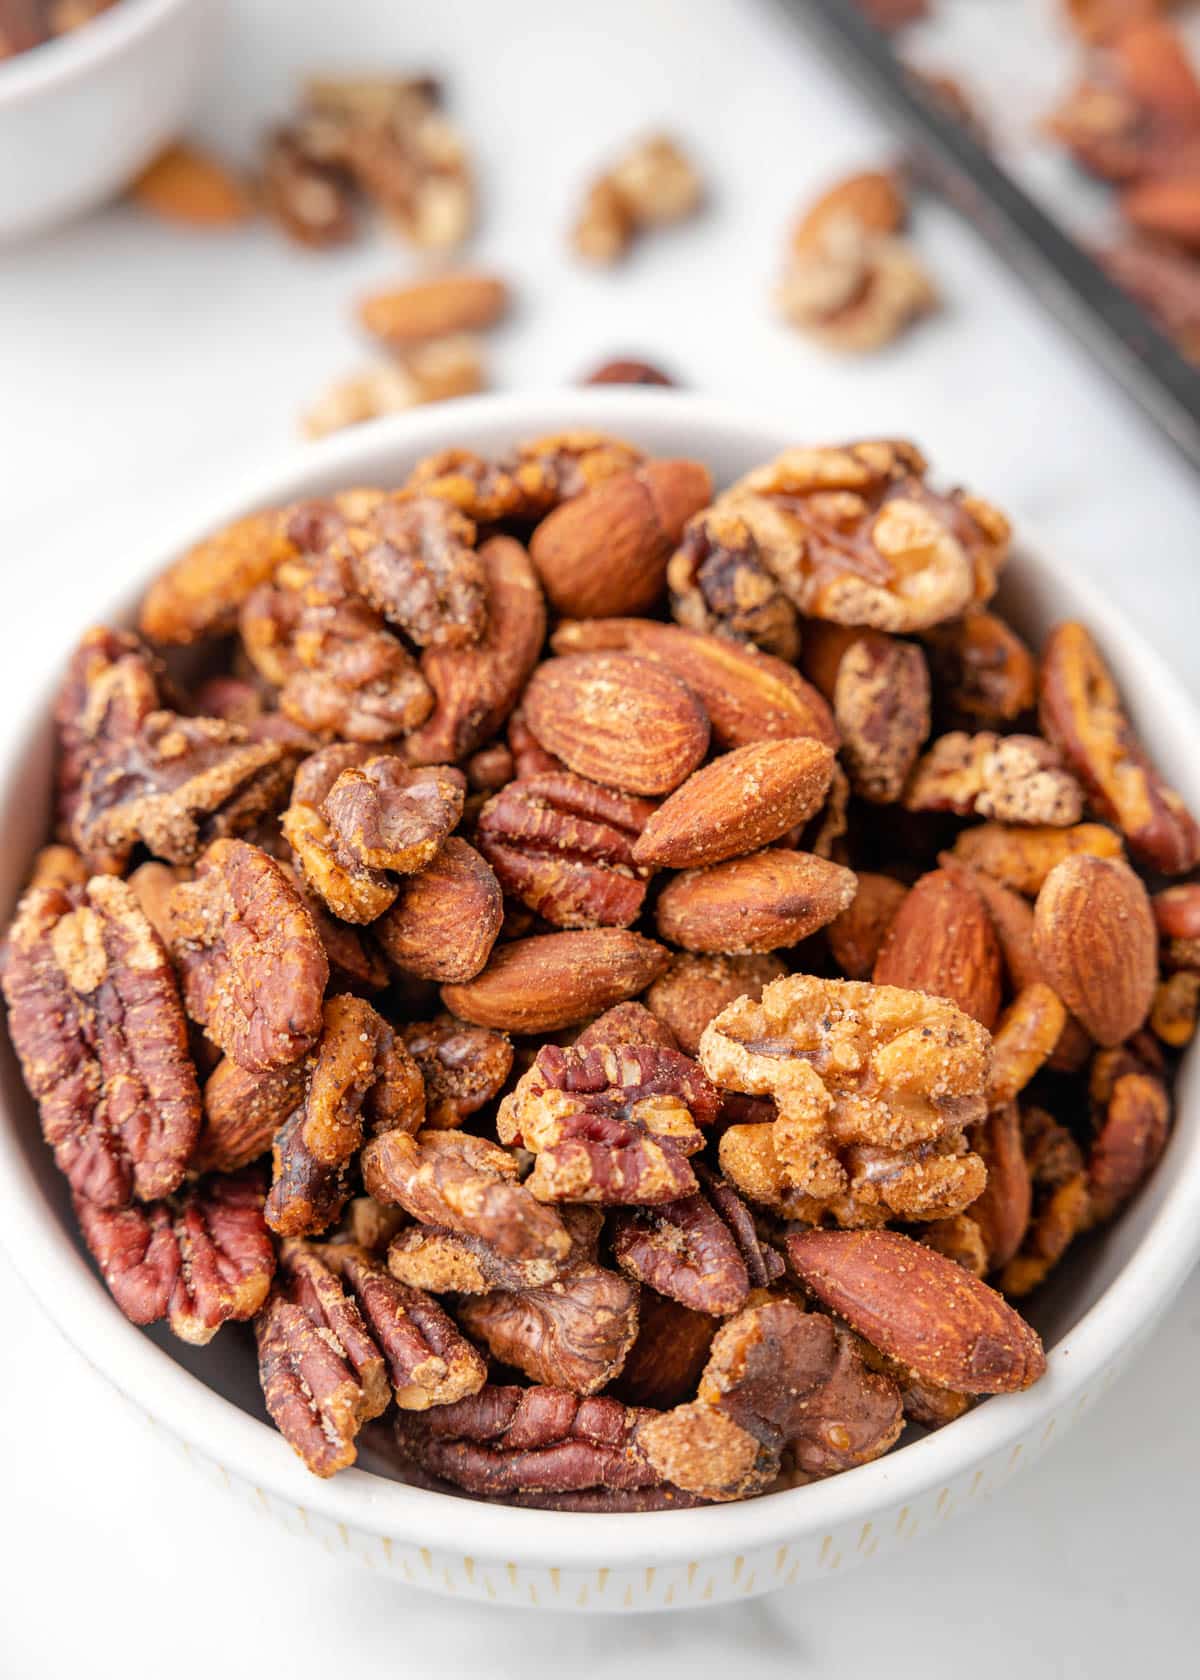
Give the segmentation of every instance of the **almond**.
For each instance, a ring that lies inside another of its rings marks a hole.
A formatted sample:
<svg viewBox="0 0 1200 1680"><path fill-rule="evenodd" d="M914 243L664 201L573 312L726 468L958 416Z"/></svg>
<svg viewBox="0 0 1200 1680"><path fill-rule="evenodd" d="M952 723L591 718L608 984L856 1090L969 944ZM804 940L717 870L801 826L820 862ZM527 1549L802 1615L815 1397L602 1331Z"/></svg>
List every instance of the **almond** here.
<svg viewBox="0 0 1200 1680"><path fill-rule="evenodd" d="M992 920L980 895L962 875L941 868L920 878L908 893L892 921L871 976L876 984L893 985L947 998L990 1030L996 1021L1001 1001L1002 959Z"/></svg>
<svg viewBox="0 0 1200 1680"><path fill-rule="evenodd" d="M253 200L241 180L223 163L189 145L177 143L161 153L136 180L130 190L131 196L140 207L164 219L199 227L215 228L233 226L248 219L254 212Z"/></svg>
<svg viewBox="0 0 1200 1680"><path fill-rule="evenodd" d="M713 487L707 468L691 460L657 460L631 472L618 474L562 504L539 523L530 542L530 553L547 594L560 613L583 619L641 613L652 607L663 593L668 559L679 542L687 520L710 502Z"/></svg>
<svg viewBox="0 0 1200 1680"><path fill-rule="evenodd" d="M1126 864L1115 859L1079 855L1063 860L1048 875L1035 904L1034 946L1041 973L1095 1041L1107 1047L1120 1043L1143 1023L1152 1005L1157 977L1157 938L1152 908L1144 884Z"/></svg>
<svg viewBox="0 0 1200 1680"><path fill-rule="evenodd" d="M658 943L623 929L595 929L529 937L496 947L485 970L470 982L444 986L440 995L446 1008L461 1020L498 1030L523 1033L552 1032L588 1019L640 993L667 969L671 954Z"/></svg>
<svg viewBox="0 0 1200 1680"><path fill-rule="evenodd" d="M636 864L680 868L708 865L760 849L810 818L820 808L831 782L834 760L832 749L813 739L804 738L751 744L721 756L692 774L652 815L632 851Z"/></svg>
<svg viewBox="0 0 1200 1680"><path fill-rule="evenodd" d="M359 304L358 315L365 330L391 348L406 348L421 342L489 327L504 315L509 305L509 291L503 280L479 272L449 273L404 287L387 289L367 295Z"/></svg>
<svg viewBox="0 0 1200 1680"><path fill-rule="evenodd" d="M764 740L811 736L836 749L839 739L830 708L818 692L782 659L710 634L642 619L622 618L603 621L560 624L551 640L556 653L607 649L623 649L668 668L699 696L711 718L713 738L721 747L732 748Z"/></svg>
<svg viewBox="0 0 1200 1680"><path fill-rule="evenodd" d="M630 793L650 795L670 792L682 783L703 759L709 743L709 721L703 706L689 687L659 665L622 653L586 653L552 660L537 668L526 690L523 703L524 718L539 744L580 775Z"/></svg>
<svg viewBox="0 0 1200 1680"><path fill-rule="evenodd" d="M500 930L503 917L503 899L499 883L489 864L470 844L452 834L427 866L402 881L398 898L372 929L390 960L404 972L425 980L452 982L471 980L484 967Z"/></svg>
<svg viewBox="0 0 1200 1680"><path fill-rule="evenodd" d="M1027 1388L1045 1372L1045 1355L1038 1334L998 1293L955 1262L897 1232L882 1230L841 1231L811 1230L790 1236L785 1242L792 1267L806 1287L870 1343L935 1386L971 1394L1010 1392Z"/></svg>
<svg viewBox="0 0 1200 1680"><path fill-rule="evenodd" d="M685 871L670 881L657 900L657 927L663 938L687 950L704 953L764 952L794 945L832 920L853 898L857 881L852 871L810 854L771 848L704 869Z"/></svg>

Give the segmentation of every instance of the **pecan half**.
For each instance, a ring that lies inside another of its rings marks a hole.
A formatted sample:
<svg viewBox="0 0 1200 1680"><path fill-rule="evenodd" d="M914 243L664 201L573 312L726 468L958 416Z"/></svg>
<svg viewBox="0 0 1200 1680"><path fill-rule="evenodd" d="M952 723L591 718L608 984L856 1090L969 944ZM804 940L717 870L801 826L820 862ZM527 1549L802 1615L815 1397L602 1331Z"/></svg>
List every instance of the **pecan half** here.
<svg viewBox="0 0 1200 1680"><path fill-rule="evenodd" d="M918 450L906 443L862 442L841 448L793 449L738 481L719 501L743 516L757 539L765 562L803 614L900 633L923 629L960 614L970 603L990 596L1008 544L1008 523L996 509L960 492L939 496L925 485L925 463Z"/></svg>
<svg viewBox="0 0 1200 1680"><path fill-rule="evenodd" d="M964 1128L983 1117L991 1043L986 1030L949 1003L902 989L794 975L767 985L758 1003L740 999L708 1026L701 1043L701 1063L715 1083L753 1095L773 1095L779 1115L772 1123L733 1126L722 1136L719 1152L724 1174L751 1200L785 1206L793 1218L828 1211L842 1224L872 1224L893 1216L927 1221L961 1211L983 1190L983 1164L965 1148Z"/></svg>
<svg viewBox="0 0 1200 1680"><path fill-rule="evenodd" d="M503 924L504 908L501 886L487 860L457 835L449 837L429 864L403 880L395 901L376 924L374 932L389 960L400 970L421 979L445 983L466 983L484 969Z"/></svg>
<svg viewBox="0 0 1200 1680"><path fill-rule="evenodd" d="M1178 793L1164 782L1141 745L1124 710L1114 680L1085 627L1069 622L1053 630L1043 651L1038 704L1043 730L1079 777L1100 814L1114 821L1125 835L1133 852L1146 864L1167 874L1183 874L1200 862L1200 828Z"/></svg>
<svg viewBox="0 0 1200 1680"><path fill-rule="evenodd" d="M83 781L97 755L118 750L137 733L145 718L162 706L161 689L162 669L149 650L135 635L97 626L85 634L71 656L53 708L58 752L56 771L56 812L59 840L72 840ZM98 860L109 872L120 870L121 860Z"/></svg>
<svg viewBox="0 0 1200 1680"><path fill-rule="evenodd" d="M535 1383L553 1384L583 1395L595 1393L618 1375L638 1330L638 1293L636 1285L596 1264L586 1263L574 1267L565 1276L539 1287L474 1295L460 1304L457 1314L468 1331L483 1342L497 1360L524 1372Z"/></svg>
<svg viewBox="0 0 1200 1680"><path fill-rule="evenodd" d="M365 1250L352 1244L330 1243L320 1250L321 1257L348 1288L382 1354L396 1404L404 1411L424 1411L430 1407L449 1404L480 1391L486 1379L486 1363L438 1303L422 1291L400 1282Z"/></svg>
<svg viewBox="0 0 1200 1680"><path fill-rule="evenodd" d="M803 662L806 673L830 703L841 738L845 766L855 793L875 803L891 803L898 799L930 728L930 678L920 646L883 633L815 622L805 632Z"/></svg>
<svg viewBox="0 0 1200 1680"><path fill-rule="evenodd" d="M751 1215L735 1192L727 1185L705 1173L703 1192L653 1208L617 1212L611 1227L614 1258L621 1269L658 1292L695 1311L721 1318L743 1306L752 1287L763 1287L779 1277L783 1266L776 1253L759 1241Z"/></svg>
<svg viewBox="0 0 1200 1680"><path fill-rule="evenodd" d="M461 817L465 788L463 773L445 766L410 768L391 755L382 755L342 769L320 806L339 849L365 868L407 874L425 868Z"/></svg>
<svg viewBox="0 0 1200 1680"><path fill-rule="evenodd" d="M329 964L308 910L282 869L261 850L242 841L222 839L210 846L198 863L195 879L176 886L169 909L172 954L179 969L187 1012L229 1056L250 1071L265 1071L297 1061L307 1053L321 1031L321 1008Z"/></svg>
<svg viewBox="0 0 1200 1680"><path fill-rule="evenodd" d="M361 524L348 523L338 540L350 551L355 579L370 605L418 646L464 646L478 642L486 626L486 587L483 566L475 550L475 524L439 497L383 499Z"/></svg>
<svg viewBox="0 0 1200 1680"><path fill-rule="evenodd" d="M397 1036L418 1065L425 1085L425 1125L438 1129L454 1129L498 1095L507 1080L513 1061L512 1045L506 1035L458 1021L444 1012L430 1021L404 1024L397 1028Z"/></svg>
<svg viewBox="0 0 1200 1680"><path fill-rule="evenodd" d="M127 884L113 877L95 877L83 889L35 888L22 901L10 932L2 980L11 1033L27 1086L38 1105L43 1133L75 1195L101 1209L120 1208L135 1195L145 1201L168 1194L178 1186L200 1129L200 1097L178 988L167 952Z"/></svg>
<svg viewBox="0 0 1200 1680"><path fill-rule="evenodd" d="M678 1052L649 1044L565 1049L546 1044L500 1109L496 1125L502 1141L521 1143L538 1156L528 1186L540 1200L637 1204L670 1201L695 1189L695 1178L684 1157L704 1146L700 1127L716 1119L719 1095L696 1064Z"/></svg>
<svg viewBox="0 0 1200 1680"><path fill-rule="evenodd" d="M235 1177L219 1175L194 1182L173 1197L116 1209L106 1208L76 1193L75 1211L85 1239L118 1306L134 1324L145 1325L166 1317L175 1336L199 1346L210 1341L224 1321L253 1319L266 1298L275 1266L274 1249L263 1218L263 1185L260 1173L242 1173Z"/></svg>
<svg viewBox="0 0 1200 1680"><path fill-rule="evenodd" d="M515 898L557 927L629 926L639 915L646 892L645 872L634 864L633 845L655 807L649 802L609 789L561 770L508 783L479 813L476 838L506 894Z"/></svg>
<svg viewBox="0 0 1200 1680"><path fill-rule="evenodd" d="M370 866L341 842L323 811L325 800L345 770L362 768L381 759L377 747L341 741L317 750L302 762L296 772L290 804L282 819L282 831L293 851L299 870L309 891L340 920L360 925L376 920L393 902L399 887L384 871Z"/></svg>
<svg viewBox="0 0 1200 1680"><path fill-rule="evenodd" d="M384 1358L368 1330L359 1308L318 1254L303 1243L289 1242L281 1249L279 1277L269 1299L255 1321L260 1379L268 1412L287 1441L314 1474L326 1477L355 1462L355 1438L364 1422L384 1412L391 1398Z"/></svg>
<svg viewBox="0 0 1200 1680"><path fill-rule="evenodd" d="M487 596L487 629L478 644L462 647L430 646L422 652L421 673L435 697L431 716L410 735L405 748L410 759L419 764L448 764L467 757L501 730L539 656L546 631L545 607L537 577L524 547L509 537L494 537L482 545L477 553L484 572Z"/></svg>
<svg viewBox="0 0 1200 1680"><path fill-rule="evenodd" d="M490 1497L571 1492L590 1488L619 1493L656 1487L663 1480L637 1448L637 1426L645 1414L604 1396L581 1398L565 1389L546 1386L525 1388L487 1384L476 1396L416 1417L402 1412L395 1421L396 1437L401 1452L428 1472L470 1493Z"/></svg>
<svg viewBox="0 0 1200 1680"><path fill-rule="evenodd" d="M1037 736L952 732L938 738L915 767L902 795L906 809L918 811L947 811L959 816L975 815L1013 824L1068 826L1079 822L1083 809L1082 791L1055 748Z"/></svg>
<svg viewBox="0 0 1200 1680"><path fill-rule="evenodd" d="M389 1131L367 1142L361 1158L364 1181L370 1194L385 1205L398 1204L419 1221L485 1240L505 1259L542 1259L562 1263L572 1251L570 1234L557 1211L540 1203L519 1180L519 1164L512 1154L487 1140L449 1129L413 1138L400 1131Z"/></svg>
<svg viewBox="0 0 1200 1680"><path fill-rule="evenodd" d="M714 633L750 643L785 660L795 660L801 645L797 611L762 560L755 537L743 519L718 507L702 512L689 521L681 544L668 563L666 574L674 619L689 629Z"/></svg>

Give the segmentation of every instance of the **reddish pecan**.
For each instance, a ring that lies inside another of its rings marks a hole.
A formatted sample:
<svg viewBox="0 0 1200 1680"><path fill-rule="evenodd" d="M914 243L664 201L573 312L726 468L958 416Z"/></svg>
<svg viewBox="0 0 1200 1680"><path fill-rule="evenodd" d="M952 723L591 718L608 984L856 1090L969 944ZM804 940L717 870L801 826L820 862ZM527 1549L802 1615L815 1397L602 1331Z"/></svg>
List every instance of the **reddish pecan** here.
<svg viewBox="0 0 1200 1680"><path fill-rule="evenodd" d="M680 624L695 631L709 631L753 644L784 659L794 660L801 646L797 610L763 562L756 539L742 517L717 507L696 515L687 525L681 545L668 563L667 576L673 615Z"/></svg>
<svg viewBox="0 0 1200 1680"><path fill-rule="evenodd" d="M506 1035L457 1021L445 1012L430 1021L405 1024L396 1028L399 1038L418 1065L425 1085L425 1125L439 1129L459 1128L461 1122L496 1097L507 1080L513 1061L512 1045Z"/></svg>
<svg viewBox="0 0 1200 1680"><path fill-rule="evenodd" d="M395 1401L403 1411L420 1411L454 1402L479 1391L486 1379L486 1362L461 1334L443 1308L428 1295L397 1280L365 1250L354 1245L334 1243L320 1249L321 1257L350 1289L369 1330L383 1354Z"/></svg>
<svg viewBox="0 0 1200 1680"><path fill-rule="evenodd" d="M418 1220L485 1240L504 1258L565 1261L571 1251L571 1238L558 1212L539 1203L519 1181L516 1157L486 1140L453 1130L425 1134L415 1139L395 1130L370 1140L362 1152L362 1169L367 1190L384 1204L399 1204Z"/></svg>
<svg viewBox="0 0 1200 1680"><path fill-rule="evenodd" d="M338 776L320 806L337 847L365 868L407 874L423 868L430 862L461 816L466 782L460 771L446 767L410 768L393 756L378 756L360 765L348 765Z"/></svg>
<svg viewBox="0 0 1200 1680"><path fill-rule="evenodd" d="M314 1473L326 1477L354 1462L355 1438L363 1423L386 1410L390 1397L385 1361L364 1322L360 1310L315 1250L291 1241L281 1249L279 1279L256 1323L260 1380L269 1413L286 1440Z"/></svg>
<svg viewBox="0 0 1200 1680"><path fill-rule="evenodd" d="M1133 852L1149 866L1168 874L1183 874L1200 862L1200 828L1179 794L1163 781L1138 739L1122 706L1115 682L1085 627L1066 622L1053 631L1043 652L1039 700L1042 728L1081 780L1098 812L1121 827Z"/></svg>
<svg viewBox="0 0 1200 1680"><path fill-rule="evenodd" d="M595 1264L583 1263L552 1282L539 1287L471 1296L459 1306L459 1317L469 1332L484 1342L496 1360L521 1370L535 1383L555 1384L583 1395L602 1389L619 1373L636 1336L638 1323L638 1292L635 1284Z"/></svg>
<svg viewBox="0 0 1200 1680"><path fill-rule="evenodd" d="M117 1210L105 1209L77 1194L74 1207L83 1235L118 1306L133 1323L144 1325L166 1317L174 1334L193 1344L206 1344L226 1320L244 1321L254 1317L266 1298L275 1266L274 1249L263 1218L263 1182L259 1172L244 1172L235 1177L215 1176L194 1182L176 1196Z"/></svg>
<svg viewBox="0 0 1200 1680"><path fill-rule="evenodd" d="M488 1385L472 1398L434 1410L417 1419L402 1413L396 1420L397 1441L403 1453L427 1471L475 1495L506 1496L516 1493L559 1493L596 1488L621 1491L651 1488L663 1480L640 1453L635 1432L644 1415L606 1397L581 1398L565 1389L546 1386L524 1388Z"/></svg>
<svg viewBox="0 0 1200 1680"><path fill-rule="evenodd" d="M134 1195L145 1200L170 1193L180 1182L200 1126L200 1097L176 980L166 951L127 884L112 877L96 877L81 889L37 888L24 897L10 932L3 981L11 1034L28 1088L38 1103L44 1135L75 1194L103 1209L121 1208Z"/></svg>
<svg viewBox="0 0 1200 1680"><path fill-rule="evenodd" d="M1117 31L1090 63L1086 77L1053 112L1047 127L1085 169L1106 179L1124 182L1147 176L1186 178L1200 162L1200 85L1181 36L1164 21L1145 18Z"/></svg>
<svg viewBox="0 0 1200 1680"><path fill-rule="evenodd" d="M328 976L328 961L309 913L281 867L259 849L237 840L218 840L201 857L194 880L177 886L169 909L173 954L180 971L187 1010L224 1052L250 1071L263 1071L299 1060L320 1033L322 999Z"/></svg>
<svg viewBox="0 0 1200 1680"><path fill-rule="evenodd" d="M920 646L874 631L815 623L806 631L803 664L808 676L831 703L851 784L859 795L879 804L897 800L930 728L930 678Z"/></svg>
<svg viewBox="0 0 1200 1680"><path fill-rule="evenodd" d="M677 1052L646 1044L567 1049L546 1045L500 1110L496 1124L502 1140L521 1142L538 1155L528 1186L542 1200L648 1205L677 1199L695 1189L695 1177L683 1156L704 1146L699 1126L713 1122L719 1106L719 1094L693 1061Z"/></svg>
<svg viewBox="0 0 1200 1680"><path fill-rule="evenodd" d="M161 706L162 667L140 640L131 634L98 627L87 632L71 657L53 709L58 742L56 807L60 839L70 839L84 776L96 755L116 748L135 735L146 717Z"/></svg>
<svg viewBox="0 0 1200 1680"><path fill-rule="evenodd" d="M494 868L503 890L558 927L628 926L638 917L644 900L646 872L633 865L632 846L655 807L650 802L603 787L562 770L512 782L483 807L477 824L479 848Z"/></svg>

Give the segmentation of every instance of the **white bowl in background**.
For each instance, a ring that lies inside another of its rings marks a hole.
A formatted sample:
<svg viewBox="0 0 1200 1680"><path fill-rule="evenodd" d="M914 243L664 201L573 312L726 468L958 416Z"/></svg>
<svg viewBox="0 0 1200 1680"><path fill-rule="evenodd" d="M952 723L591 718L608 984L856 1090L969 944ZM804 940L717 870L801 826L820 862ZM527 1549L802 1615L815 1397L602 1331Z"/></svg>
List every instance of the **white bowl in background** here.
<svg viewBox="0 0 1200 1680"><path fill-rule="evenodd" d="M35 1113L5 1042L0 1063L0 1240L65 1337L208 1475L294 1532L313 1537L413 1586L510 1605L598 1611L650 1610L718 1602L808 1580L887 1552L978 1501L1031 1461L1099 1396L1156 1323L1200 1253L1200 1094L1195 1056L1180 1070L1175 1128L1159 1170L1118 1223L1079 1243L1030 1310L1048 1345L1048 1374L1029 1391L992 1398L948 1427L902 1446L883 1459L810 1486L742 1503L677 1512L590 1516L488 1505L405 1486L365 1450L358 1466L325 1482L312 1477L264 1418L248 1333L230 1325L204 1350L129 1325L109 1297L77 1238L64 1185L41 1139ZM518 439L587 426L624 435L655 453L693 456L708 463L721 484L803 437L800 429L736 414L719 404L674 392L611 388L529 396L491 396L441 405L339 434L258 475L176 542L133 561L128 575L138 594L158 569L207 530L250 509L353 484L395 484L419 456L454 443L499 452ZM1080 617L1094 629L1143 734L1170 780L1200 810L1200 713L1178 682L1079 571L1019 543L1001 591L1006 611L1035 637L1058 617ZM50 700L74 630L57 617L45 641L59 656L25 718L5 719L0 757L0 911L8 912L45 826L51 779ZM134 599L75 606L128 620ZM1005 505L1004 484L978 486Z"/></svg>
<svg viewBox="0 0 1200 1680"><path fill-rule="evenodd" d="M188 114L217 38L223 0L118 0L117 4L87 24L55 40L0 62L0 240L16 240L48 229L116 194L161 148L177 136Z"/></svg>

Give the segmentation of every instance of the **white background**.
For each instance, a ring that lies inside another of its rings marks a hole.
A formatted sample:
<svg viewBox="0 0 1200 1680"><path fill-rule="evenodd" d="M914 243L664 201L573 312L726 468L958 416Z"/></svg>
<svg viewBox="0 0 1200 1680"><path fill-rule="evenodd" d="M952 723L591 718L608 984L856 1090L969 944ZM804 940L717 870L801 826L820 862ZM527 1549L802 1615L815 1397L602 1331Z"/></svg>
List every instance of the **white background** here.
<svg viewBox="0 0 1200 1680"><path fill-rule="evenodd" d="M474 255L513 280L519 307L493 343L496 386L556 386L614 353L646 353L698 389L785 411L800 441L896 430L919 438L941 471L997 499L1065 565L1090 569L1196 690L1196 482L973 238L935 205L919 208L916 236L946 295L945 313L886 356L836 363L773 323L767 298L788 218L830 176L883 155L887 140L860 104L763 0L606 0L602 6L483 0L242 0L196 130L244 157L304 67L371 64L443 71L482 168L484 222ZM621 1622L491 1610L419 1596L287 1537L202 1483L62 1342L0 1259L1 1493L0 1678L166 1671L176 1680L225 1674L587 1675L924 1676L1124 1676L1138 1668L1194 1673L1197 1607L1193 1510L1199 1469L1200 1287L1194 1279L1137 1366L1027 1478L894 1561L739 1607ZM129 553L290 443L299 409L363 357L349 314L363 287L413 272L413 259L380 237L338 254L302 255L257 226L230 236L190 236L118 208L0 258L0 530L5 584L0 704L23 697L97 600L120 585ZM582 175L631 133L657 122L683 134L712 181L713 211L692 229L651 241L618 274L583 274L565 258L563 228ZM927 62L974 56L974 86L1019 146L1064 73L1064 42L1042 5L958 0L917 41ZM1069 182L1060 164L1031 155L1026 163L1051 193Z"/></svg>

